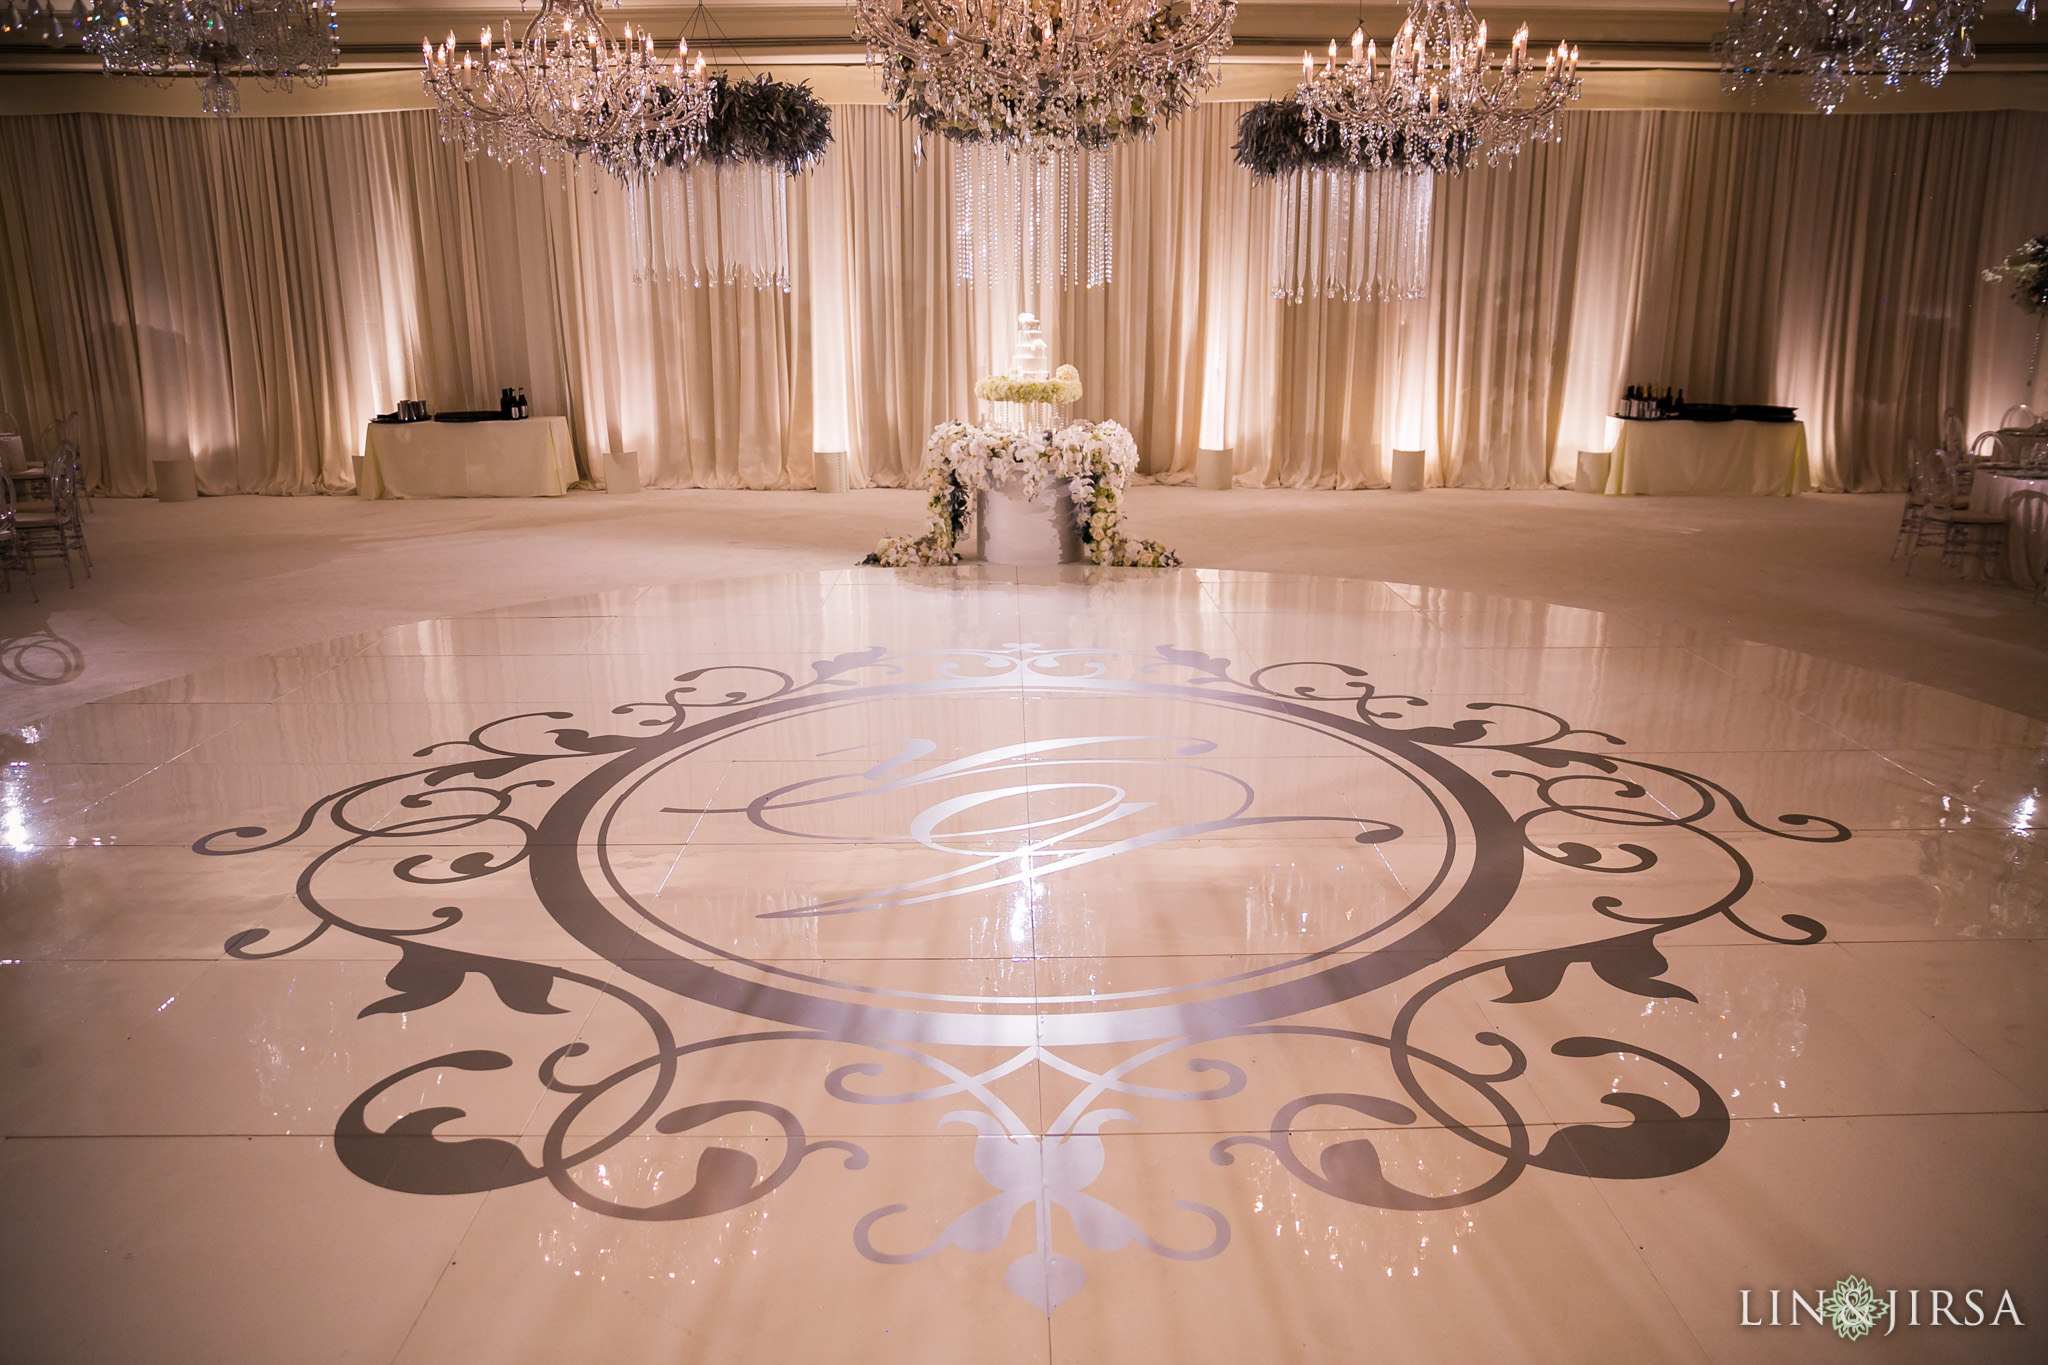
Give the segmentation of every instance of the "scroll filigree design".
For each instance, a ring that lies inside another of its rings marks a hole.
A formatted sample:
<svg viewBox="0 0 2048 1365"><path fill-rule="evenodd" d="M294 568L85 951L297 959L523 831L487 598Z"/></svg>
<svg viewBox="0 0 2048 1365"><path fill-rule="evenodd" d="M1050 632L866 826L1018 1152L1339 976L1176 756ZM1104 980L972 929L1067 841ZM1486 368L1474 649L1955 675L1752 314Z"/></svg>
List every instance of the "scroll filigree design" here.
<svg viewBox="0 0 2048 1365"><path fill-rule="evenodd" d="M1048 1313L1087 1282L1082 1261L1059 1250L1056 1209L1086 1250L1207 1259L1231 1245L1226 1213L1189 1199L1135 1218L1090 1190L1111 1162L1105 1124L1144 1126L1152 1106L1205 1106L1214 1167L1262 1150L1301 1188L1361 1207L1426 1212L1479 1205L1534 1170L1627 1180L1672 1175L1704 1164L1729 1140L1730 1112L1712 1084L1683 1061L1633 1041L1568 1033L1546 1047L1559 1066L1624 1057L1658 1071L1681 1102L1616 1086L1600 1099L1625 1123L1565 1123L1538 1146L1518 1097L1541 1026L1484 1028L1448 1047L1422 1026L1454 999L1483 998L1489 1018L1513 1018L1576 981L1654 1002L1695 1001L1662 947L1671 934L1712 922L1788 948L1821 942L1824 926L1796 913L1765 925L1746 907L1756 876L1727 827L1809 844L1847 840L1845 826L1815 814L1756 815L1720 782L1629 752L1621 739L1524 703L1468 702L1440 718L1424 697L1381 691L1365 667L1300 660L1256 667L1165 645L1149 653L1017 646L895 654L878 647L815 662L808 676L754 664L684 671L660 699L619 705L594 722L562 709L511 715L417 752L415 765L323 796L288 829L230 828L195 844L206 857L307 848L294 899L308 921L277 947L267 926L234 934L225 951L245 961L287 956L337 934L396 956L368 1016L433 1012L466 988L564 1035L533 1062L544 1118L521 1139L465 1134L465 1109L438 1102L375 1121L427 1086L444 1095L521 1065L493 1040L411 1061L346 1103L335 1122L338 1159L365 1182L414 1194L474 1192L545 1180L575 1205L627 1221L704 1219L770 1197L826 1153L848 1172L870 1167L860 1142L810 1137L799 1099L732 1093L739 1075L779 1074L822 1047L836 1058L805 1094L830 1110L949 1103L939 1125L971 1130L974 1170L992 1192L922 1240L899 1227L911 1201L881 1202L850 1230L855 1251L882 1265L1001 1248L1029 1209L1033 1244L1004 1271L1008 1286ZM762 927L936 907L990 892L1021 895L1085 866L1212 838L1338 828L1337 846L1422 853L1407 902L1277 960L1207 979L1065 996L1039 988L947 996L809 970L711 938L654 912L627 867L626 821L739 821L770 858L787 849L867 843L937 860L939 871L751 912ZM869 707L1025 696L1173 715L1165 734L1054 733L952 759L915 734L818 752L819 770L689 801L669 796L681 767L798 722L832 729ZM1352 810L1281 808L1266 800L1218 742L1183 728L1207 709L1322 745L1406 794L1401 819ZM606 1183L606 1156L649 1133L698 1141L693 1180L681 1192L636 1199ZM1514 917L1527 874L1546 867L1583 879L1583 913L1545 947L1488 948ZM1276 1047L1308 1074L1325 1048L1383 1065L1385 1082L1293 1095L1267 1113L1244 1113ZM562 954L507 955L462 937L470 918L509 901L536 908L562 937ZM1406 1183L1381 1152L1389 1131L1460 1144L1477 1163L1451 1187ZM1032 1069L1072 1094L1041 1123L1004 1101L1006 1081ZM1162 776L1176 791L1214 796L1196 819L1133 794ZM1676 857L1694 869L1676 889L1658 875ZM1047 808L1020 820L989 814L1036 799Z"/></svg>

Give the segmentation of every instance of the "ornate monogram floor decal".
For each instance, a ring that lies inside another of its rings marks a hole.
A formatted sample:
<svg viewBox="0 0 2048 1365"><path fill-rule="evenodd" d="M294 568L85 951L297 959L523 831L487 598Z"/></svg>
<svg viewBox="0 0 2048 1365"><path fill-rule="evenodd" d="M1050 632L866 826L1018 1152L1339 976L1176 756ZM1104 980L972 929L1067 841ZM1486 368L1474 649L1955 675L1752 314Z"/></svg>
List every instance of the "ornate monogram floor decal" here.
<svg viewBox="0 0 2048 1365"><path fill-rule="evenodd" d="M1376 1209L1433 1210L1477 1205L1534 1170L1624 1180L1670 1175L1707 1162L1728 1140L1729 1111L1706 1077L1629 1039L1560 1030L1540 1003L1593 984L1651 1003L1695 998L1670 972L1659 939L1700 925L1792 947L1820 942L1824 927L1796 914L1765 925L1745 916L1753 873L1730 829L1813 843L1847 839L1843 825L1804 813L1758 819L1712 779L1627 755L1622 741L1528 706L1383 694L1359 666L1298 662L1244 672L1226 660L1168 646L1144 653L1016 647L893 655L878 647L812 665L809 677L747 663L684 672L666 696L588 720L566 710L513 715L419 752L422 764L323 797L289 831L232 828L195 845L213 857L310 846L296 895L312 923L282 947L260 926L227 941L238 959L283 958L337 935L399 958L362 1017L421 1014L487 985L509 1038L517 1015L569 1032L523 1064L494 1033L394 1070L345 1107L334 1129L339 1159L367 1183L426 1196L547 1182L576 1205L626 1220L700 1219L762 1200L817 1163L865 1171L860 1115L946 1104L925 1123L967 1134L986 1199L955 1211L879 1202L848 1231L854 1249L881 1264L1001 1249L1028 1208L1036 1247L1004 1270L1009 1287L1047 1312L1086 1285L1083 1263L1055 1248L1065 1226L1085 1249L1203 1260L1230 1246L1230 1218L1188 1199L1134 1216L1089 1192L1116 1158L1104 1128L1188 1130L1170 1115L1199 1110L1216 1167L1263 1150L1303 1188ZM1200 880L1204 851L1284 847L1296 873L1349 896L1324 913ZM1529 1116L1523 1083L1533 1064L1656 1076L1640 1089L1602 1088L1616 1125ZM614 1178L623 1145L655 1135L697 1139L693 1182L671 1198L633 1198ZM543 1102L532 1125L491 1135L442 1098L534 1074ZM1243 933L1211 954L1157 959L1122 974L1078 969L1142 954L1146 915ZM1378 1136L1448 1144L1465 1154L1450 1185L1384 1160ZM562 941L559 954L493 949L494 919L526 907ZM971 983L917 966L933 955L988 963ZM836 1059L804 1080L791 1063L821 1045ZM986 719L993 743L959 743Z"/></svg>

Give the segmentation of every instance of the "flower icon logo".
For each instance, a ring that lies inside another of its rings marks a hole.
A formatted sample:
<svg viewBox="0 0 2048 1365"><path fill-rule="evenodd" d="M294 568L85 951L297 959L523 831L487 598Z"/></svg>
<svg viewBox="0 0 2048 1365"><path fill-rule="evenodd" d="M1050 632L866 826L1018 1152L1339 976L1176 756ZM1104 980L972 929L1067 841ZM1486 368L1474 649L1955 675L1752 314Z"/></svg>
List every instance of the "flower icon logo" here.
<svg viewBox="0 0 2048 1365"><path fill-rule="evenodd" d="M1887 1305L1880 1301L1871 1285L1861 1277L1851 1276L1838 1281L1832 1292L1822 1296L1820 1307L1824 1317L1842 1339L1857 1340L1867 1334L1888 1310Z"/></svg>

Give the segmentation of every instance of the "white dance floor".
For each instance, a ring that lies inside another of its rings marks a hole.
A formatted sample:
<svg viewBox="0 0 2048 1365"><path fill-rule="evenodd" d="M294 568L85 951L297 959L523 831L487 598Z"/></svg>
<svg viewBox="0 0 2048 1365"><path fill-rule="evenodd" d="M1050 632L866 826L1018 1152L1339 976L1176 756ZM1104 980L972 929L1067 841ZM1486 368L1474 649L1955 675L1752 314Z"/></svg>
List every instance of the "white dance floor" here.
<svg viewBox="0 0 2048 1365"><path fill-rule="evenodd" d="M1880 1307L1858 1359L2037 1360L2048 1296L2048 1086L2042 771L2048 724L1806 655L1540 603L1363 581L1209 571L852 570L641 589L441 619L278 654L67 712L10 737L0 780L0 1272L10 1360L1304 1362L1452 1358L1810 1361L1847 1347L1830 1324L1747 1325L1869 1284Z"/></svg>

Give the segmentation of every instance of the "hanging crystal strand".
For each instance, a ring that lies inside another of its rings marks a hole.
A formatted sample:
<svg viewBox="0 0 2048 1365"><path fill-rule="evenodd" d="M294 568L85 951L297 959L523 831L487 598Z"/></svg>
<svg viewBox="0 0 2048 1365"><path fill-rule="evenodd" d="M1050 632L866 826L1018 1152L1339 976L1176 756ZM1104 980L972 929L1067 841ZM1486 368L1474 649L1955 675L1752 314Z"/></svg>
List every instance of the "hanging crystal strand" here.
<svg viewBox="0 0 2048 1365"><path fill-rule="evenodd" d="M1318 167L1310 172L1311 194L1308 217L1310 230L1309 251L1312 275L1312 296L1320 298L1329 297L1329 276L1325 254L1329 231L1329 174Z"/></svg>
<svg viewBox="0 0 2048 1365"><path fill-rule="evenodd" d="M1333 170L1327 174L1326 192L1331 211L1326 231L1326 248L1327 256L1326 287L1330 297L1350 301L1349 258L1354 225L1350 213L1351 174L1344 170Z"/></svg>
<svg viewBox="0 0 2048 1365"><path fill-rule="evenodd" d="M691 165L681 173L686 177L685 192L685 217L682 225L685 233L685 251L678 259L689 267L691 285L701 284L701 266L703 258L703 242L701 228L703 213L700 203L704 192L700 167Z"/></svg>
<svg viewBox="0 0 2048 1365"><path fill-rule="evenodd" d="M1077 281L1071 258L1071 246L1074 232L1073 217L1074 207L1071 180L1075 164L1073 152L1063 147L1050 155L1045 176L1053 202L1049 205L1057 223L1051 253L1061 287Z"/></svg>
<svg viewBox="0 0 2048 1365"><path fill-rule="evenodd" d="M972 280L973 209L968 171L969 159L968 155L956 154L953 163L954 244L954 272L957 283Z"/></svg>
<svg viewBox="0 0 2048 1365"><path fill-rule="evenodd" d="M1376 301L1381 299L1379 249L1380 244L1379 213L1383 201L1381 180L1375 174L1354 170L1348 176L1347 196L1353 223L1353 247L1348 277L1353 300Z"/></svg>
<svg viewBox="0 0 2048 1365"><path fill-rule="evenodd" d="M1427 285L1435 177L1424 175L1405 176L1407 193L1402 234L1405 257L1402 271L1406 287L1404 297L1417 300L1425 295Z"/></svg>
<svg viewBox="0 0 2048 1365"><path fill-rule="evenodd" d="M1287 267L1292 258L1288 250L1288 242L1291 225L1290 208L1294 175L1291 171L1276 177L1273 187L1274 201L1274 218L1269 266L1270 292L1273 297L1293 301Z"/></svg>
<svg viewBox="0 0 2048 1365"><path fill-rule="evenodd" d="M1095 282L1106 285L1113 281L1114 271L1115 196L1113 152L1109 147L1097 149L1094 168L1095 183L1091 188L1091 214L1098 222L1096 269L1090 273Z"/></svg>
<svg viewBox="0 0 2048 1365"><path fill-rule="evenodd" d="M744 183L745 209L745 234L739 244L736 279L752 287L766 286L770 281L775 243L775 229L768 219L772 191L759 174L758 165L743 165L738 170L738 176Z"/></svg>
<svg viewBox="0 0 2048 1365"><path fill-rule="evenodd" d="M1274 181L1274 298L1300 304L1300 252L1294 251L1294 235L1300 226L1300 171L1292 170Z"/></svg>
<svg viewBox="0 0 2048 1365"><path fill-rule="evenodd" d="M643 176L627 177L625 186L626 202L630 236L630 261L631 279L634 284L644 284L649 278L651 265L648 226L643 217L651 197Z"/></svg>
<svg viewBox="0 0 2048 1365"><path fill-rule="evenodd" d="M663 175L663 210L660 237L662 245L662 279L669 281L679 280L687 262L685 239L683 235L687 211L687 169L672 168Z"/></svg>
<svg viewBox="0 0 2048 1365"><path fill-rule="evenodd" d="M708 202L714 211L708 220L710 230L707 235L709 250L704 273L706 285L715 286L723 282L729 275L731 248L738 230L735 197L729 190L727 168L720 166L710 170L713 192Z"/></svg>
<svg viewBox="0 0 2048 1365"><path fill-rule="evenodd" d="M775 278L782 292L790 293L791 281L788 192L790 179L775 170L763 170L772 177L775 203L774 213L776 237Z"/></svg>
<svg viewBox="0 0 2048 1365"><path fill-rule="evenodd" d="M737 282L756 246L751 234L754 215L750 192L750 178L744 165L720 167L719 174L721 215L720 268L714 284L730 285Z"/></svg>
<svg viewBox="0 0 2048 1365"><path fill-rule="evenodd" d="M1397 193L1384 172L1361 174L1359 214L1369 245L1360 274L1366 298L1377 301L1391 298L1391 264L1386 253L1393 243L1388 215Z"/></svg>

